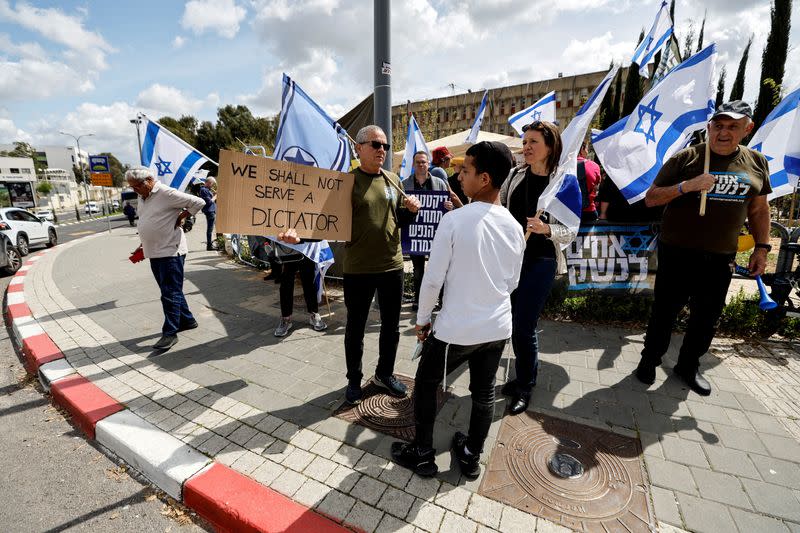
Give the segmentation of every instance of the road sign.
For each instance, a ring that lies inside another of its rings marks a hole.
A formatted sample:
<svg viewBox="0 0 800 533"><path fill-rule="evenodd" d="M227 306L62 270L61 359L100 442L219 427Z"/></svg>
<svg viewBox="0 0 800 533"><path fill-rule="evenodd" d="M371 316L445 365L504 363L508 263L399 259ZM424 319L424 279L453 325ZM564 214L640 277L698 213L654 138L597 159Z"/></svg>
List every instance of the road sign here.
<svg viewBox="0 0 800 533"><path fill-rule="evenodd" d="M96 155L89 155L89 167L91 173L103 173L110 174L111 172L108 156Z"/></svg>
<svg viewBox="0 0 800 533"><path fill-rule="evenodd" d="M100 186L113 187L113 182L111 173L92 172L90 173L91 181L92 186Z"/></svg>

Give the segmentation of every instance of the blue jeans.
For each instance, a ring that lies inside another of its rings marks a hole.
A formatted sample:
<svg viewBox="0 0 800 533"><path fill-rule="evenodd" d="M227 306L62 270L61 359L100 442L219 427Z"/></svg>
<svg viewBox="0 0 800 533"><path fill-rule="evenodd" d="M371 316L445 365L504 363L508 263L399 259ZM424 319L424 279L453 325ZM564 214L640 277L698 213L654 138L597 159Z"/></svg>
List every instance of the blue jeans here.
<svg viewBox="0 0 800 533"><path fill-rule="evenodd" d="M216 212L211 213L204 213L207 221L207 228L206 232L207 240L207 246L212 246L214 241L212 239L212 234L215 224Z"/></svg>
<svg viewBox="0 0 800 533"><path fill-rule="evenodd" d="M164 316L164 323L162 329L162 335L176 335L180 328L196 321L189 309L183 293L184 267L185 255L175 256L150 259L151 269L161 292L161 299Z"/></svg>
<svg viewBox="0 0 800 533"><path fill-rule="evenodd" d="M538 336L536 332L539 317L552 287L557 267L556 260L551 258L539 258L523 264L518 287L511 295L512 315L512 344L515 356L517 394L529 393L536 383L538 371Z"/></svg>

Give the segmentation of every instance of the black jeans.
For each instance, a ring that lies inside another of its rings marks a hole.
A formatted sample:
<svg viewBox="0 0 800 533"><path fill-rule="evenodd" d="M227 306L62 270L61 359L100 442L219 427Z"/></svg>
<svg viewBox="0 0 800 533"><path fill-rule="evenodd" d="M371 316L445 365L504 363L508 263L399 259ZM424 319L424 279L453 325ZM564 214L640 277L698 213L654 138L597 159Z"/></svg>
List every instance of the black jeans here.
<svg viewBox="0 0 800 533"><path fill-rule="evenodd" d="M538 373L538 335L536 331L540 314L546 302L552 287L558 263L552 258L539 258L524 263L521 270L518 286L511 295L512 317L512 342L515 358L517 394L530 393L532 388L536 384Z"/></svg>
<svg viewBox="0 0 800 533"><path fill-rule="evenodd" d="M466 362L469 366L470 376L470 388L472 403L467 445L472 453L481 453L492 421L495 396L495 379L500 360L507 340L496 341L467 346L452 344L447 344L430 335L423 346L415 379L414 406L416 425L416 443L431 449L433 441L433 431L436 415L436 400L437 390L443 380L445 364L445 352L447 348L447 375Z"/></svg>
<svg viewBox="0 0 800 533"><path fill-rule="evenodd" d="M216 212L212 213L204 213L207 221L206 238L207 236L207 246L212 246L214 241L213 242L212 235L215 223L216 216Z"/></svg>
<svg viewBox="0 0 800 533"><path fill-rule="evenodd" d="M150 266L161 293L161 299L164 316L164 323L162 329L162 335L176 335L180 328L196 321L189 309L183 293L184 269L185 254L171 257L150 258Z"/></svg>
<svg viewBox="0 0 800 533"><path fill-rule="evenodd" d="M419 297L422 280L424 276L427 258L429 257L421 255L412 255L411 260L413 267L414 298L414 303L419 303Z"/></svg>
<svg viewBox="0 0 800 533"><path fill-rule="evenodd" d="M658 266L654 291L655 299L645 339L642 360L655 366L659 365L670 344L672 330L678 313L688 302L690 315L687 328L679 354L678 365L682 371L693 374L699 368L699 360L707 351L716 332L716 325L725 303L725 299L732 275L733 254L719 254L677 247L658 241Z"/></svg>
<svg viewBox="0 0 800 533"><path fill-rule="evenodd" d="M307 309L309 313L317 313L318 309L317 292L314 284L315 270L315 263L303 255L302 260L283 263L281 274L280 289L279 291L280 295L281 317L288 317L292 315L293 309L293 299L295 279L295 274L299 271L302 286Z"/></svg>
<svg viewBox="0 0 800 533"><path fill-rule="evenodd" d="M343 279L344 298L347 311L347 320L344 339L347 370L347 378L350 383L360 383L362 376L363 340L367 321L373 297L377 290L381 324L379 338L379 359L375 374L385 378L393 373L399 339L399 322L402 299L403 269L371 274L344 274Z"/></svg>

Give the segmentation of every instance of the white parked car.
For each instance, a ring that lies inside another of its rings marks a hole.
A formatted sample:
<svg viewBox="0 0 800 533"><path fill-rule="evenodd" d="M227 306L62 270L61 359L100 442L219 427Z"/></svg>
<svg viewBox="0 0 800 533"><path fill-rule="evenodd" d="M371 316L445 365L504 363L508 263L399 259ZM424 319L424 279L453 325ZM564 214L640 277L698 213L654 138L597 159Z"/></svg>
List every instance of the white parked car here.
<svg viewBox="0 0 800 533"><path fill-rule="evenodd" d="M112 206L114 210L119 210L120 206L120 205L119 201L115 199L115 200L112 201Z"/></svg>
<svg viewBox="0 0 800 533"><path fill-rule="evenodd" d="M45 219L50 222L54 222L54 215L52 210L47 208L42 208L35 211L35 215L39 218Z"/></svg>
<svg viewBox="0 0 800 533"><path fill-rule="evenodd" d="M99 213L100 209L97 203L93 201L92 201L85 203L85 209L84 209L86 214L95 213Z"/></svg>
<svg viewBox="0 0 800 533"><path fill-rule="evenodd" d="M0 229L11 241L15 245L22 256L27 255L31 247L42 246L52 247L56 245L58 241L56 229L52 223L36 216L23 209L13 208L0 208Z"/></svg>

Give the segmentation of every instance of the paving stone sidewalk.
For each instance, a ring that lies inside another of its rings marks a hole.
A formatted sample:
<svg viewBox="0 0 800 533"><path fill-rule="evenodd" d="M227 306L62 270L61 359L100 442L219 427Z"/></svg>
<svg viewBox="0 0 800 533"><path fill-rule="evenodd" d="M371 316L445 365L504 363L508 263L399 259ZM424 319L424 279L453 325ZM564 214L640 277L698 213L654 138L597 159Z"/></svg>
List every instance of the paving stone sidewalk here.
<svg viewBox="0 0 800 533"><path fill-rule="evenodd" d="M181 334L179 345L163 355L153 355L148 347L159 337L162 315L156 287L147 264L131 265L126 256L138 243L134 229L122 228L110 234L79 241L42 258L30 275L25 293L32 311L78 371L146 419L204 453L301 502L366 531L560 531L564 528L476 494L481 480L468 482L450 462L449 441L454 430L466 427L469 414L468 376L463 372L447 381L454 395L441 410L436 429L440 477L426 481L387 461L392 438L330 416L343 399L344 375L343 341L344 305L334 300L327 333L317 333L306 325L298 288L295 329L283 340L271 335L279 316L277 286L257 272L203 248L201 231L190 232L190 252L186 269L186 295L201 327ZM629 376L639 358L643 332L545 321L541 338L542 362L531 410L641 438L655 516L662 531L800 531L800 451L797 408L800 391L800 356L789 343L747 344L720 339L704 362L704 373L714 385L714 393L706 399L689 392L662 368L651 391ZM409 358L414 344L410 309L404 309L396 372L413 377L416 368ZM377 362L377 312L366 330L364 368L367 375ZM499 398L483 461L487 460L502 420L506 400ZM509 353L505 355L497 380L504 381ZM675 362L675 349L671 350L665 369Z"/></svg>

